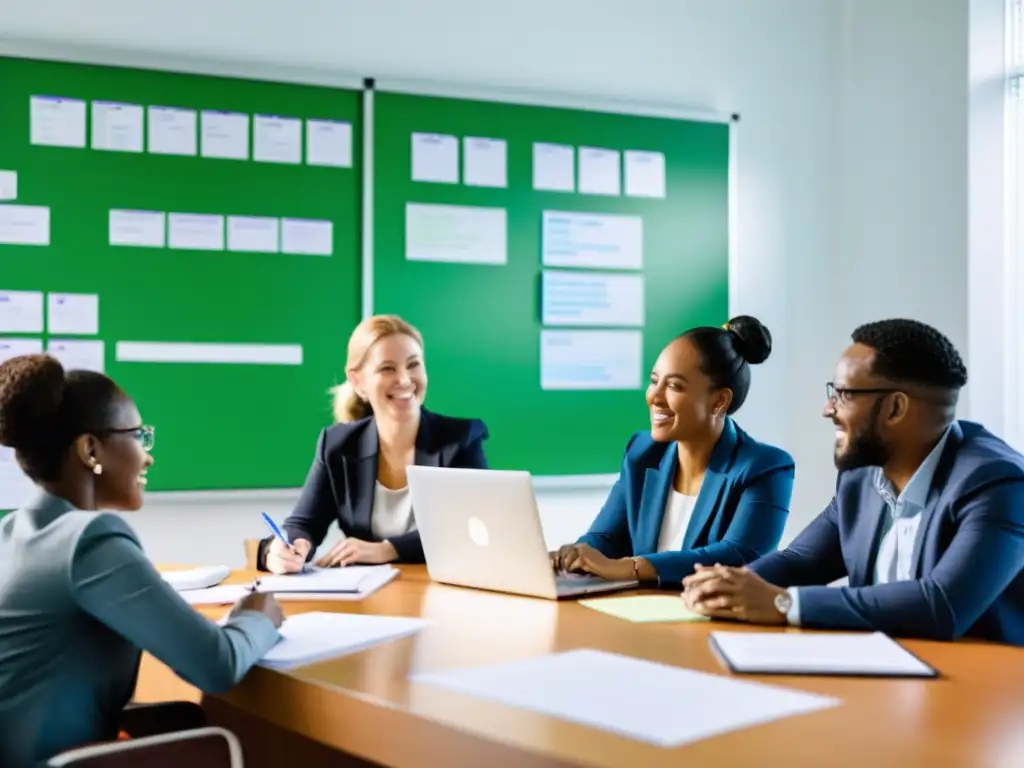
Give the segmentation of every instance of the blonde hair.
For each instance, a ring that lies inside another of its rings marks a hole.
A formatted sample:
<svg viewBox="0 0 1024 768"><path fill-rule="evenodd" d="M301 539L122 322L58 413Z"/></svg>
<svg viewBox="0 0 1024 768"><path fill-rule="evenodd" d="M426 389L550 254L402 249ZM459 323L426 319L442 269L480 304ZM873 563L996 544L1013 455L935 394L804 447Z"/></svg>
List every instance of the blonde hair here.
<svg viewBox="0 0 1024 768"><path fill-rule="evenodd" d="M348 342L347 351L346 374L348 378L362 367L371 347L379 341L391 335L405 335L414 339L423 348L423 337L416 328L397 315L376 315L365 319L354 329ZM355 421L370 415L372 411L368 402L357 394L351 381L347 378L345 382L331 389L333 400L333 412L335 423L341 423Z"/></svg>

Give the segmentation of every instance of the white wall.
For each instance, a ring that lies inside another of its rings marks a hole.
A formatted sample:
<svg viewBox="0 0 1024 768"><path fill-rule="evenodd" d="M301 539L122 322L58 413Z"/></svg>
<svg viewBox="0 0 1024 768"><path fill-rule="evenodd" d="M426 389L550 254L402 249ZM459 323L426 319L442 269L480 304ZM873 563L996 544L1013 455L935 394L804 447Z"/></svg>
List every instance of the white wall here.
<svg viewBox="0 0 1024 768"><path fill-rule="evenodd" d="M87 13L73 0L39 0L6 8L0 30L30 51L105 58L138 65L188 61L188 68L333 82L346 75L425 80L613 98L741 113L739 140L738 262L732 276L732 311L756 314L772 329L777 344L771 360L756 372L754 390L739 419L755 436L788 448L797 460L797 484L787 539L826 504L834 484L830 430L819 417L825 381L853 323L898 313L936 322L962 347L966 341L966 0L562 0L557 3L530 0L500 5L462 0L297 1L289 5L260 0L242 4L219 0L143 4L122 0L92 0ZM256 503L153 501L134 521L155 560L238 560L242 536L260 536ZM602 493L544 494L540 501L548 537L554 544L581 531L601 503ZM287 501L276 501L267 510L285 514Z"/></svg>

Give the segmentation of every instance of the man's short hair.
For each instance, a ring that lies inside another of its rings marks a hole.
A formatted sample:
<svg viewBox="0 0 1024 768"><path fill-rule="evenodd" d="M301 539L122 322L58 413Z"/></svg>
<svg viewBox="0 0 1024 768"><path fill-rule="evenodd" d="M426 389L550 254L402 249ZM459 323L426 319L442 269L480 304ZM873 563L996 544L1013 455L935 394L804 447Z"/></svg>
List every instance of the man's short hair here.
<svg viewBox="0 0 1024 768"><path fill-rule="evenodd" d="M852 341L875 349L873 372L877 375L895 382L914 384L931 389L957 393L967 382L967 372L966 367L958 351L948 338L934 328L918 321L906 319L888 319L859 326L852 334Z"/></svg>

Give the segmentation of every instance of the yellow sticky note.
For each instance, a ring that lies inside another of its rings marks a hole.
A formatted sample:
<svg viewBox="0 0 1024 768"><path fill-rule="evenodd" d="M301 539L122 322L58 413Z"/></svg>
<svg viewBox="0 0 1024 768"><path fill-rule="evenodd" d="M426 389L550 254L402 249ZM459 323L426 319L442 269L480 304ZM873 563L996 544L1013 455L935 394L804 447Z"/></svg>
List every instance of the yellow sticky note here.
<svg viewBox="0 0 1024 768"><path fill-rule="evenodd" d="M592 609L633 622L679 622L706 621L710 619L690 610L680 597L667 595L643 595L637 596L580 600L580 604Z"/></svg>

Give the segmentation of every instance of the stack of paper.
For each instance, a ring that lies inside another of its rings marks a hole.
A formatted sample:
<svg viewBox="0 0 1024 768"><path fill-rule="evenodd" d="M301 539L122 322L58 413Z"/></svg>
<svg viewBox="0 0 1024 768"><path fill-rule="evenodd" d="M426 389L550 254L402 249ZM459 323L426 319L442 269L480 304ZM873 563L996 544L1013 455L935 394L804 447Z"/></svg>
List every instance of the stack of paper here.
<svg viewBox="0 0 1024 768"><path fill-rule="evenodd" d="M937 672L882 633L820 633L808 634L718 631L710 634L711 647L727 667L738 673L764 674L917 677L937 677Z"/></svg>
<svg viewBox="0 0 1024 768"><path fill-rule="evenodd" d="M472 668L411 676L411 681L441 687L461 694L543 714L664 747L674 747L738 729L838 706L838 700L789 689L738 680L591 649L581 649L479 668Z"/></svg>
<svg viewBox="0 0 1024 768"><path fill-rule="evenodd" d="M185 590L178 593L192 606L208 605L232 605L245 596L250 592L249 587L242 585L220 585L204 589Z"/></svg>
<svg viewBox="0 0 1024 768"><path fill-rule="evenodd" d="M269 575L260 578L258 591L274 593L281 600L322 600L326 599L359 600L373 593L398 576L399 570L390 566L364 566L354 565L341 568L315 568L299 574L279 575Z"/></svg>
<svg viewBox="0 0 1024 768"><path fill-rule="evenodd" d="M187 570L163 572L162 577L178 591L193 590L199 590L219 584L230 575L231 569L226 566L207 566Z"/></svg>
<svg viewBox="0 0 1024 768"><path fill-rule="evenodd" d="M279 631L283 639L260 660L261 666L277 669L288 669L354 653L384 642L412 635L429 624L425 619L334 613L313 612L296 615L285 620Z"/></svg>

